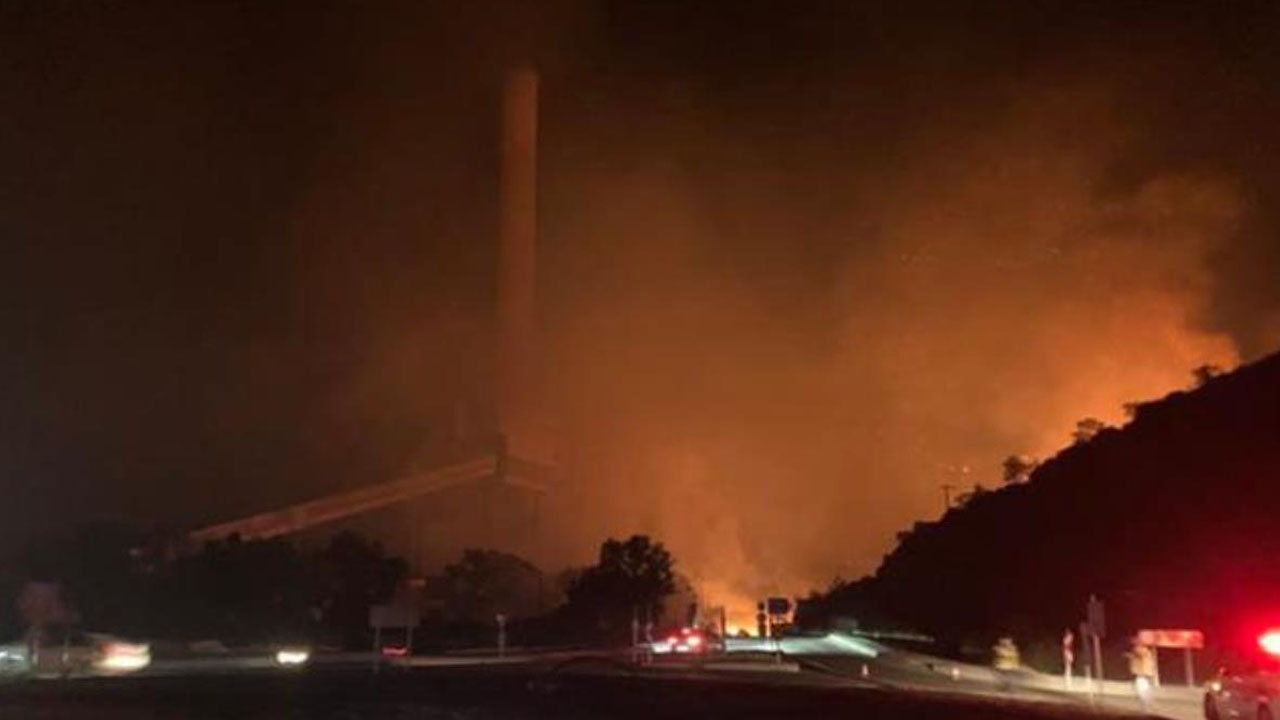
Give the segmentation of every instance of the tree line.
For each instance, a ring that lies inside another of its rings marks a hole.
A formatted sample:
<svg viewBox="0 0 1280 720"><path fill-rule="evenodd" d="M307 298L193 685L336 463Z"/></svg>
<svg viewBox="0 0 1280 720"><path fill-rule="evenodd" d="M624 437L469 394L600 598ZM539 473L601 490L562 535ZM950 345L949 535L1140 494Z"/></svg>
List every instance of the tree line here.
<svg viewBox="0 0 1280 720"><path fill-rule="evenodd" d="M436 573L414 582L403 559L388 554L380 544L346 531L313 548L303 548L285 539L244 541L236 537L206 544L195 552L173 553L162 543L148 545L147 538L114 526L88 526L57 542L38 545L11 558L0 570L0 640L17 638L45 621L116 634L184 643L213 639L225 645L305 643L353 649L370 647L369 608L374 604L401 603L416 608L423 622L418 643L431 648L492 644L497 614L510 618L510 642L525 644L622 642L629 634L632 614L640 607L652 617L661 617L678 583L671 555L662 544L642 535L603 542L596 563L550 576L521 557L497 550L470 549Z"/></svg>
<svg viewBox="0 0 1280 720"><path fill-rule="evenodd" d="M994 637L1010 635L1043 644L1043 669L1061 670L1057 643L1065 629L1077 629L1087 596L1095 593L1107 604L1109 651L1118 655L1135 631L1146 628L1190 628L1204 630L1213 657L1230 658L1251 652L1258 628L1267 623L1280 625L1280 532L1274 513L1280 504L1280 354L1227 373L1211 367L1197 369L1195 386L1155 401L1129 405L1129 423L1119 428L1083 420L1062 452L1042 462L1016 457L1005 464L1003 486L971 494L936 521L922 521L903 533L873 575L851 582L841 581L801 603L800 621L811 628L839 624L921 631L937 638L939 648L962 655L985 655Z"/></svg>

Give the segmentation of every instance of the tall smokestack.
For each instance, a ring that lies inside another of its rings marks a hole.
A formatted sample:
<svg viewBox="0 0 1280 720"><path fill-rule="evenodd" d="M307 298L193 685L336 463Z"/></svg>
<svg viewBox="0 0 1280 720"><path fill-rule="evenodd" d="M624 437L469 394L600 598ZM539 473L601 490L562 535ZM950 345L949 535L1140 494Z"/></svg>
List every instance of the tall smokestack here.
<svg viewBox="0 0 1280 720"><path fill-rule="evenodd" d="M533 383L536 377L535 334L535 312L536 174L538 75L531 68L519 68L508 72L505 82L502 113L501 215L498 290L497 422L499 431L514 450L526 442L531 410Z"/></svg>

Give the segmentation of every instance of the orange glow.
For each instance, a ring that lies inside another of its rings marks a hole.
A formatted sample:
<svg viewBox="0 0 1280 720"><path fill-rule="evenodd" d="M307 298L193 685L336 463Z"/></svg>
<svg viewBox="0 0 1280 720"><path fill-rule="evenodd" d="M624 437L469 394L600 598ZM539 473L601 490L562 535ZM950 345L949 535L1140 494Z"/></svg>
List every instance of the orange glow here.
<svg viewBox="0 0 1280 720"><path fill-rule="evenodd" d="M938 514L946 467L970 466L969 484L1000 485L1000 460L1015 452L1044 459L1070 443L1075 421L1091 416L1115 426L1126 423L1125 403L1153 399L1192 384L1191 369L1207 363L1231 369L1239 360L1231 339L1196 322L1205 312L1208 258L1239 217L1240 203L1231 186L1200 177L1153 176L1126 193L1098 194L1118 138L1124 137L1105 98L1085 91L1065 99L1080 111L1067 121L1057 97L1029 97L993 118L988 132L956 139L946 163L925 153L900 172L884 201L865 211L880 237L869 243L835 217L810 247L832 252L829 289L803 300L781 276L809 277L808 256L766 252L778 241L769 231L728 240L706 225L697 187L687 188L662 165L619 178L598 175L595 164L573 179L582 211L561 225L562 241L582 252L581 284L564 285L566 316L555 326L558 372L551 382L568 464L592 480L555 499L565 517L581 518L576 507L599 508L574 527L581 547L639 528L665 542L708 606L725 606L729 626L755 630L754 604L763 597L797 595L872 571L901 528ZM785 231L810 225L806 207L751 201L753 188L730 183L719 200L743 226ZM1057 138L1074 136L1080 114L1091 119L1089 135L1065 150ZM724 277L703 270L708 257L729 263ZM823 189L857 202L858 192L835 186ZM691 523L688 508L708 509Z"/></svg>

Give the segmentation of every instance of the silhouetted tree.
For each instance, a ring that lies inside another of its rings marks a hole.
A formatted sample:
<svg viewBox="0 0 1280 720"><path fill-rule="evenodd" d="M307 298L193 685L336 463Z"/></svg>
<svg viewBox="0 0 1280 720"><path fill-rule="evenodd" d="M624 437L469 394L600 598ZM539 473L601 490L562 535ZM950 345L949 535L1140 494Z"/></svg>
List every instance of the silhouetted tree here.
<svg viewBox="0 0 1280 720"><path fill-rule="evenodd" d="M630 624L633 608L648 609L655 615L660 613L662 599L673 592L675 588L672 557L661 543L654 543L645 535L635 535L624 541L609 539L602 544L597 565L586 568L568 586L568 606L571 611L591 620L606 639L617 640L622 638Z"/></svg>
<svg viewBox="0 0 1280 720"><path fill-rule="evenodd" d="M1122 410L1127 418L1131 420L1135 419L1143 404L1144 403L1133 401L1135 402L1126 402L1122 404Z"/></svg>
<svg viewBox="0 0 1280 720"><path fill-rule="evenodd" d="M1212 364L1205 364L1195 368L1192 372L1194 381L1194 387L1198 388L1202 387L1218 376L1222 375L1223 369L1219 366Z"/></svg>
<svg viewBox="0 0 1280 720"><path fill-rule="evenodd" d="M402 558L385 556L380 544L365 540L349 531L333 537L328 546L313 558L315 608L326 630L346 647L364 647L369 633L368 614L370 605L388 602L402 585L407 573L407 566Z"/></svg>
<svg viewBox="0 0 1280 720"><path fill-rule="evenodd" d="M164 568L155 580L158 589L154 604L157 635L187 639L210 638L230 643L256 642L305 634L308 630L310 595L307 561L289 542L282 539L243 541L236 535L226 540L207 543L199 553L180 557Z"/></svg>
<svg viewBox="0 0 1280 720"><path fill-rule="evenodd" d="M1028 480L1031 474L1039 464L1036 459L1023 455L1010 455L1002 462L1002 479L1006 484L1024 482Z"/></svg>
<svg viewBox="0 0 1280 720"><path fill-rule="evenodd" d="M1107 427L1103 421L1093 417L1088 417L1077 421L1075 429L1072 434L1072 440L1074 444L1083 444L1093 439L1096 435Z"/></svg>
<svg viewBox="0 0 1280 720"><path fill-rule="evenodd" d="M542 572L526 560L510 553L491 550L467 549L459 560L446 566L438 577L430 579L427 593L442 604L446 619L490 624L498 612L512 619L530 616L542 610L544 585Z"/></svg>
<svg viewBox="0 0 1280 720"><path fill-rule="evenodd" d="M148 536L109 525L94 525L35 545L20 556L0 578L0 588L11 611L0 615L6 633L21 629L22 621L15 602L21 590L33 581L59 587L59 596L78 625L86 629L143 637L184 640L215 639L230 643L300 640L321 631L344 642L360 642L367 627L369 604L387 601L404 580L404 561L384 556L381 547L349 533L338 535L321 551L302 553L286 539L244 541L238 536L205 544L198 552L175 554L148 544Z"/></svg>
<svg viewBox="0 0 1280 720"><path fill-rule="evenodd" d="M980 484L974 484L971 490L960 493L956 498L956 502L958 506L963 506L967 505L979 497L991 491Z"/></svg>
<svg viewBox="0 0 1280 720"><path fill-rule="evenodd" d="M91 524L77 529L67 535L47 540L31 547L24 555L21 574L24 580L55 583L61 587L62 600L86 626L93 628L109 628L118 633L135 633L145 629L150 612L149 599L150 584L138 563L134 562L132 551L141 536L122 527L108 524Z"/></svg>
<svg viewBox="0 0 1280 720"><path fill-rule="evenodd" d="M1139 414L1123 428L1106 431L1106 440L1074 444L1038 466L1034 483L1009 484L906 534L872 576L833 590L806 604L805 622L816 625L846 614L870 628L891 620L940 639L939 648L985 647L1002 634L1055 646L1064 627L1073 627L1082 618L1084 600L1093 592L1107 602L1109 634L1119 639L1144 626L1194 627L1205 631L1210 653L1253 652L1253 648L1230 646L1253 638L1260 629L1247 627L1271 598L1280 597L1280 534L1274 533L1274 510L1280 497L1280 443L1280 353L1220 376L1198 389L1143 403Z"/></svg>
<svg viewBox="0 0 1280 720"><path fill-rule="evenodd" d="M69 603L61 586L56 583L26 582L17 599L17 606L28 637L37 641L43 636L47 628L57 625L68 625L76 623L80 620L79 615Z"/></svg>

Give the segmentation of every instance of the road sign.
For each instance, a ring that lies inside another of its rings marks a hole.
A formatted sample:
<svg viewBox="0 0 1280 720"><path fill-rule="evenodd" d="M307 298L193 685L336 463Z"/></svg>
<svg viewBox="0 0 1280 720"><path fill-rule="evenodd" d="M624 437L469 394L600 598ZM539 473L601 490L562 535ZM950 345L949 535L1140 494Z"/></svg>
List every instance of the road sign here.
<svg viewBox="0 0 1280 720"><path fill-rule="evenodd" d="M387 629L403 629L405 633L404 653L411 653L413 645L413 629L419 625L420 617L415 607L408 604L396 603L371 605L369 609L369 623L374 632L374 652L373 657L374 671L377 672L384 649L382 642L382 630Z"/></svg>
<svg viewBox="0 0 1280 720"><path fill-rule="evenodd" d="M1204 648L1204 637L1202 631L1187 629L1145 629L1138 632L1138 640L1140 644L1153 647L1168 648L1179 648L1200 649Z"/></svg>
<svg viewBox="0 0 1280 720"><path fill-rule="evenodd" d="M371 628L379 629L386 628L417 628L420 622L419 616L415 608L409 605L393 604L382 604L380 605L371 605L369 611L369 624Z"/></svg>
<svg viewBox="0 0 1280 720"><path fill-rule="evenodd" d="M1106 638L1106 624L1105 607L1102 601L1098 599L1096 595L1090 594L1087 605L1087 621L1093 635L1099 638Z"/></svg>
<svg viewBox="0 0 1280 720"><path fill-rule="evenodd" d="M776 616L785 615L791 611L791 602L788 598L782 597L770 597L767 601L767 614Z"/></svg>

